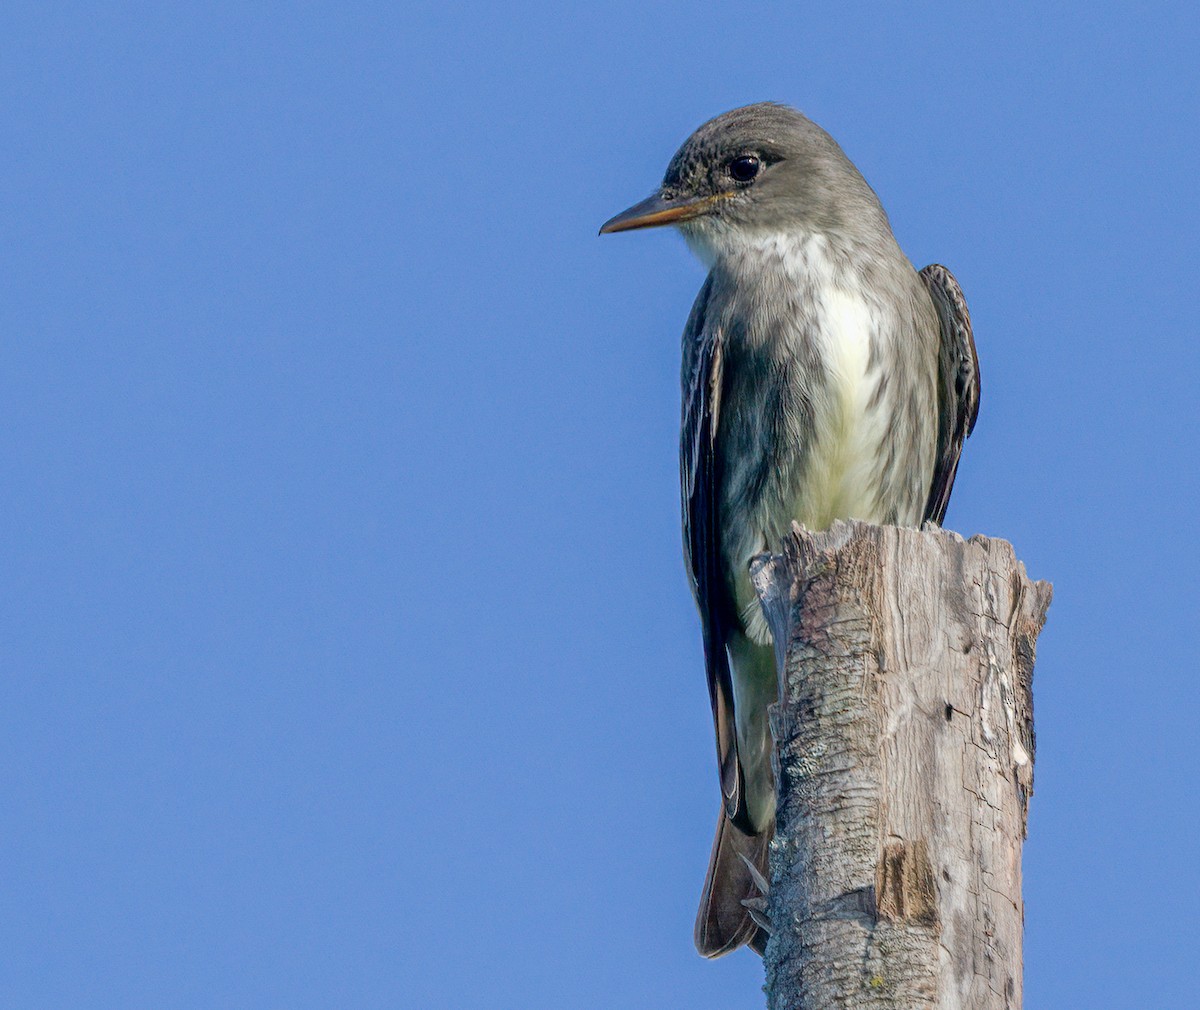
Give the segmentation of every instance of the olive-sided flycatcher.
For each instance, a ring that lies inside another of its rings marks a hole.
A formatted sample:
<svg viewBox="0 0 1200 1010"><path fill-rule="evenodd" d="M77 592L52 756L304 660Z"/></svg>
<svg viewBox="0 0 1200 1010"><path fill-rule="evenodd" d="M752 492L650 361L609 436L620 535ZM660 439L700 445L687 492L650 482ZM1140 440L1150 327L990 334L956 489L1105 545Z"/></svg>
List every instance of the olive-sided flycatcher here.
<svg viewBox="0 0 1200 1010"><path fill-rule="evenodd" d="M877 196L831 136L797 111L764 102L727 112L700 127L673 156L658 192L605 223L602 233L673 223L710 271L690 314L683 337L681 485L685 553L701 621L723 801L694 936L700 953L714 958L748 942L760 953L766 938L743 902L759 897L747 860L766 875L767 849L774 829L775 795L767 707L778 693L771 639L749 579L749 563L757 553L780 550L793 521L821 530L839 518L911 526L944 517L964 439L974 426L979 400L979 373L966 303L954 277L941 265L916 271L900 249Z"/></svg>

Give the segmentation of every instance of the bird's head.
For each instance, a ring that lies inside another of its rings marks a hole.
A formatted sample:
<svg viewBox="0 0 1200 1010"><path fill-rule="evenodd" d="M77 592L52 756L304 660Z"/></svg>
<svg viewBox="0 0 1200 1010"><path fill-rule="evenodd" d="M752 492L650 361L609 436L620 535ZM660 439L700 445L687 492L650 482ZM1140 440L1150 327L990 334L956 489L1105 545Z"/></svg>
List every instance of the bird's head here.
<svg viewBox="0 0 1200 1010"><path fill-rule="evenodd" d="M878 200L832 137L795 109L775 103L760 103L732 110L705 123L687 139L670 161L661 185L655 193L607 221L600 229L601 234L662 225L677 225L691 246L707 261L729 248L764 235L784 233L829 233L864 221L864 215L883 215Z"/></svg>

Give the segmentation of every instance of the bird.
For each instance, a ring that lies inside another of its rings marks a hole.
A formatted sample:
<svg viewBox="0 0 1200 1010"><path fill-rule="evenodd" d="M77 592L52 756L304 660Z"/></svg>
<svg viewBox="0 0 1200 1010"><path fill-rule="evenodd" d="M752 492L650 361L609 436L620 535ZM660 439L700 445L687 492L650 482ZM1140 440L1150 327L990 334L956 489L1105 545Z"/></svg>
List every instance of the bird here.
<svg viewBox="0 0 1200 1010"><path fill-rule="evenodd" d="M818 531L841 519L907 526L943 522L964 442L975 426L980 400L979 365L966 301L954 275L938 263L918 271L899 247L878 196L830 134L793 107L767 101L727 111L697 128L672 157L657 191L603 224L600 234L673 225L709 271L689 315L682 338L680 472L684 553L701 627L722 800L693 939L700 954L716 958L747 944L761 955L769 936L761 909L776 802L768 708L778 695L772 639L750 581L750 562L759 553L780 551L794 521Z"/></svg>

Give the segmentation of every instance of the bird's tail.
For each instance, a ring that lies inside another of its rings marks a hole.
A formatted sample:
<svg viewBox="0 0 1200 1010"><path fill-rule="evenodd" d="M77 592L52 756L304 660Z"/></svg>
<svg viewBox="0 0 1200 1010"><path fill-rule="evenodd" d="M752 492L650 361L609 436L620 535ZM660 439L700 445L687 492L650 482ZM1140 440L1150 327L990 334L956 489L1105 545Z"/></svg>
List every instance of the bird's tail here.
<svg viewBox="0 0 1200 1010"><path fill-rule="evenodd" d="M769 877L768 848L772 833L771 827L759 835L747 835L732 824L722 808L719 818L708 870L695 927L695 944L700 954L710 958L720 957L747 943L761 955L768 935L756 924L742 901L762 897L742 857L754 865L764 877Z"/></svg>

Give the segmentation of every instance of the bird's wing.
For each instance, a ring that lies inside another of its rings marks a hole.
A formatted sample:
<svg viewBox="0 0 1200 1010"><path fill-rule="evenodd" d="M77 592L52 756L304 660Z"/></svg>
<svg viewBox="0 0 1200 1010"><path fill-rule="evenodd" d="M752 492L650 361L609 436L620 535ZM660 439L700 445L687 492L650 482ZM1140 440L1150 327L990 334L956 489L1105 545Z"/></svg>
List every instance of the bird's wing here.
<svg viewBox="0 0 1200 1010"><path fill-rule="evenodd" d="M938 389L938 439L933 478L923 518L939 523L943 521L950 497L964 441L975 425L980 403L980 374L968 308L960 286L950 271L942 265L932 264L921 270L919 274L930 295L939 319L940 335Z"/></svg>
<svg viewBox="0 0 1200 1010"><path fill-rule="evenodd" d="M723 344L719 326L707 315L712 284L711 277L700 291L684 331L683 344L681 449L680 454L682 520L684 547L693 592L701 618L708 685L713 714L722 789L726 812L739 822L745 819L742 773L737 757L731 670L726 645L735 612L722 571L718 513L719 463L715 446L721 400Z"/></svg>

